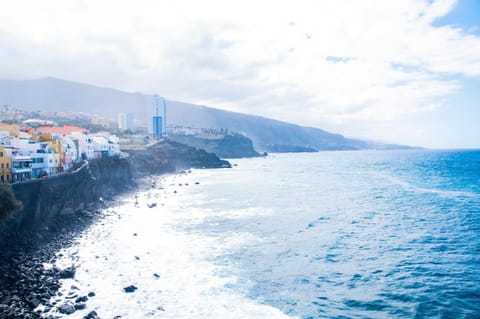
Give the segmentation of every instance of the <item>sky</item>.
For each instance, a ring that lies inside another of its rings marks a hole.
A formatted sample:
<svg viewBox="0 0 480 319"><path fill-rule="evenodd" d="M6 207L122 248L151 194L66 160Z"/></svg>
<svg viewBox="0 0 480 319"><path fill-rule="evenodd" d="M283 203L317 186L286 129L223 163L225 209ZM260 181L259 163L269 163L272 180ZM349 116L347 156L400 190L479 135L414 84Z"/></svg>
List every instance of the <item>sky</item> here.
<svg viewBox="0 0 480 319"><path fill-rule="evenodd" d="M30 79L50 76L133 92L156 93L170 99L272 118L303 125L317 127L351 137L436 148L480 148L480 0L407 0L395 1L373 0L201 0L138 0L134 1L116 0L0 0L0 79Z"/></svg>

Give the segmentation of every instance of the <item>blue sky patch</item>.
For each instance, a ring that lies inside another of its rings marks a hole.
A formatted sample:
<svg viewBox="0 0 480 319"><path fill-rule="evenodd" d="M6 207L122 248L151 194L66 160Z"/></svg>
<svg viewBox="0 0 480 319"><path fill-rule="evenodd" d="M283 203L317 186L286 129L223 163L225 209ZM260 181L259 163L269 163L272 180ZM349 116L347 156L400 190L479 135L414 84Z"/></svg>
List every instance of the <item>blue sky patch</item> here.
<svg viewBox="0 0 480 319"><path fill-rule="evenodd" d="M480 35L480 0L459 0L455 7L446 15L434 21L433 26L450 26L463 29L465 32L477 35Z"/></svg>

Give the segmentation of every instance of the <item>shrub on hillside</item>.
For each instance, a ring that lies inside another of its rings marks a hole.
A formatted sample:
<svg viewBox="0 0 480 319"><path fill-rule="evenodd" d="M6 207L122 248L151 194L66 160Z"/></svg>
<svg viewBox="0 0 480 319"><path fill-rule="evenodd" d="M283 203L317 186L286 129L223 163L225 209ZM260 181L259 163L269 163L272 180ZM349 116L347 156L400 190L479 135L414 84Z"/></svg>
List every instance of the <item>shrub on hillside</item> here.
<svg viewBox="0 0 480 319"><path fill-rule="evenodd" d="M16 199L9 185L5 184L0 184L0 219L4 219L8 217L13 213L18 210L22 208L22 207L21 203L17 200Z"/></svg>

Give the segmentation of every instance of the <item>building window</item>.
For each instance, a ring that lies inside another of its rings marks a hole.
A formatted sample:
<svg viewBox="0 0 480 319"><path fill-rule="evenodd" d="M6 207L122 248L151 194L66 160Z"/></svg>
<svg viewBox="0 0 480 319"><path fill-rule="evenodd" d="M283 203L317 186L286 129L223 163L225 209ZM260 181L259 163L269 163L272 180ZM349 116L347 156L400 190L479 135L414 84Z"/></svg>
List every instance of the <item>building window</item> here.
<svg viewBox="0 0 480 319"><path fill-rule="evenodd" d="M4 163L1 163L1 167L3 170L4 166Z"/></svg>

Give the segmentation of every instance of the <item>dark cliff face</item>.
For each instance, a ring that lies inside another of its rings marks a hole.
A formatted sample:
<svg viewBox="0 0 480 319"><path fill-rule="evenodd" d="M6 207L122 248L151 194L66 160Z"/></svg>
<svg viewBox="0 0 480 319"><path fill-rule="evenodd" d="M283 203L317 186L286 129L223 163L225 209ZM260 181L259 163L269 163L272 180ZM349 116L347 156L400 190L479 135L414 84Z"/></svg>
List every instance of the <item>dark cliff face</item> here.
<svg viewBox="0 0 480 319"><path fill-rule="evenodd" d="M257 157L261 155L255 150L252 142L249 138L239 134L231 134L222 135L217 138L203 138L199 135L171 135L170 139L205 150L208 152L214 153L221 158L234 158Z"/></svg>
<svg viewBox="0 0 480 319"><path fill-rule="evenodd" d="M89 166L91 175L95 180L96 193L101 194L102 197L109 197L129 189L132 189L135 185L133 178L133 171L134 169L129 161L125 158L114 157L110 157L90 162Z"/></svg>
<svg viewBox="0 0 480 319"><path fill-rule="evenodd" d="M0 242L6 236L14 234L18 231L35 230L46 226L53 225L67 216L84 209L92 203L96 202L102 197L107 198L134 185L132 178L132 169L127 159L115 157L95 160L86 163L74 172L41 179L37 179L19 183L13 184L12 189L16 199L22 204L23 208L8 219L0 222Z"/></svg>
<svg viewBox="0 0 480 319"><path fill-rule="evenodd" d="M167 141L169 140L156 144L153 148L154 151L163 153L166 157L171 165L177 169L194 168L230 168L231 166L229 162L225 160L221 160L218 156L201 149L173 141Z"/></svg>
<svg viewBox="0 0 480 319"><path fill-rule="evenodd" d="M144 150L134 150L126 151L129 155L129 159L139 174L158 174L168 172L173 172L178 169L197 168L231 168L230 162L221 159L213 153L209 153L202 149L200 149L170 140L164 140Z"/></svg>

